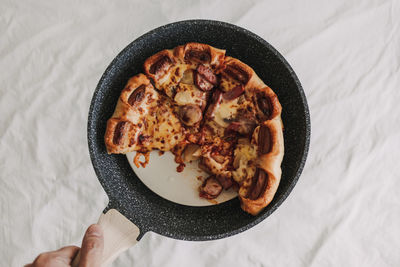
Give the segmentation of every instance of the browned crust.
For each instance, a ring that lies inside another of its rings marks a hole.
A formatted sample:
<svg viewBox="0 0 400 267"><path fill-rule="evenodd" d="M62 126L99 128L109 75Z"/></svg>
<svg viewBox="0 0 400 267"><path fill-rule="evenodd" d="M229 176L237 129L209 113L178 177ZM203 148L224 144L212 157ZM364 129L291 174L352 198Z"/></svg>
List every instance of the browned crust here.
<svg viewBox="0 0 400 267"><path fill-rule="evenodd" d="M179 61L181 62L194 64L198 64L198 63L207 65L211 66L212 69L216 70L222 69L224 61L225 55L225 50L215 48L209 45L200 43L195 43L191 42L193 43L188 43L184 45L179 46L174 49L174 54ZM193 51L197 51L206 55L208 55L206 60L202 60L189 55L191 55Z"/></svg>
<svg viewBox="0 0 400 267"><path fill-rule="evenodd" d="M228 56L226 57L225 58L225 67L223 71L222 70L222 75L225 75L233 78L237 81L244 85L246 90L249 87L247 86L256 74L255 73L252 68L248 66L248 65L237 59Z"/></svg>
<svg viewBox="0 0 400 267"><path fill-rule="evenodd" d="M264 87L260 90L265 92L265 93L268 97L270 101L272 110L271 114L269 118L269 119L273 119L281 116L282 108L277 96L273 91L272 89L265 85L265 87Z"/></svg>
<svg viewBox="0 0 400 267"><path fill-rule="evenodd" d="M178 62L182 63L197 64L204 64L210 66L217 74L223 67L225 55L225 50L218 49L206 44L198 43L187 43L187 44L175 47L174 49L169 49L163 50L157 53L145 60L144 65L144 71L146 75L154 80L160 79L160 77L151 72L151 67L155 64L161 59L165 57L169 58L173 63ZM197 59L190 56L192 51L197 51L204 54L208 55L206 60Z"/></svg>
<svg viewBox="0 0 400 267"><path fill-rule="evenodd" d="M124 129L124 134L123 134L121 143L119 144L114 143L114 136L115 130L119 122L124 122L123 120L114 118L110 118L107 122L107 126L105 136L105 142L108 154L115 153L127 153L129 149L129 145L126 145L127 142L129 142L129 136L131 131L132 125L130 122L127 122L128 128Z"/></svg>
<svg viewBox="0 0 400 267"><path fill-rule="evenodd" d="M158 78L158 76L153 73L152 73L151 69L153 65L154 64L155 64L160 60L165 57L169 58L173 64L175 62L175 58L173 54L173 50L169 50L167 49L161 51L146 59L143 66L145 74L154 80Z"/></svg>
<svg viewBox="0 0 400 267"><path fill-rule="evenodd" d="M262 210L271 202L276 192L280 182L281 174L281 163L284 155L283 126L281 116L282 108L277 96L270 87L267 86L257 75L251 67L239 60L231 57L225 57L225 63L226 67L223 71L222 75L235 76L232 72L226 71L231 67L239 73L239 77L233 77L234 79L239 81L245 88L246 94L254 95L260 92L265 94L265 95L269 100L271 111L270 115L262 124L268 127L270 134L270 141L272 145L271 149L268 153L260 155L256 163L258 168L260 168L266 172L268 176L267 184L263 191L257 199L251 199L247 197L251 186L250 180L244 182L239 189L239 198L241 202L241 206L243 210L253 215L257 215Z"/></svg>
<svg viewBox="0 0 400 267"><path fill-rule="evenodd" d="M270 152L259 156L256 163L258 168L260 168L265 171L268 175L267 185L264 190L257 199L251 199L246 197L250 188L249 180L244 182L239 191L239 197L241 202L241 206L243 210L253 215L256 215L271 202L276 192L280 182L281 174L281 164L284 153L284 145L282 129L282 124L279 116L271 120L266 121L262 123L268 127L272 146Z"/></svg>
<svg viewBox="0 0 400 267"><path fill-rule="evenodd" d="M150 80L143 74L139 74L130 78L121 93L120 98L121 101L128 104L128 99L132 92L142 85L148 86L150 85L151 86Z"/></svg>

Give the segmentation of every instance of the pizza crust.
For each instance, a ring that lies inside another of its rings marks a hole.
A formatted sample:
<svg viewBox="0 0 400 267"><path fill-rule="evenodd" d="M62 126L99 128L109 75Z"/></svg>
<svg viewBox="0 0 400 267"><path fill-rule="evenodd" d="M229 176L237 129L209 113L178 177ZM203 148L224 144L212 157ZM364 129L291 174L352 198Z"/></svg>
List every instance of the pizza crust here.
<svg viewBox="0 0 400 267"><path fill-rule="evenodd" d="M282 129L282 124L279 116L272 120L266 121L263 124L269 129L270 135L270 140L271 148L270 152L260 155L256 160L256 167L265 171L268 174L267 185L259 197L255 199L251 199L247 197L252 183L251 178L244 181L239 191L239 198L241 202L241 206L243 210L253 215L256 215L271 202L279 186L281 175L281 164L284 153L284 145Z"/></svg>
<svg viewBox="0 0 400 267"><path fill-rule="evenodd" d="M148 58L144 63L144 71L146 75L154 81L156 87L164 92L169 97L174 98L175 94L175 88L181 80L186 70L195 70L198 65L201 64L210 68L218 74L223 67L225 55L225 50L217 49L205 44L195 43L188 43L185 45L179 46L173 49L163 50ZM166 66L163 68L158 68L160 71L156 72L157 67L162 65Z"/></svg>

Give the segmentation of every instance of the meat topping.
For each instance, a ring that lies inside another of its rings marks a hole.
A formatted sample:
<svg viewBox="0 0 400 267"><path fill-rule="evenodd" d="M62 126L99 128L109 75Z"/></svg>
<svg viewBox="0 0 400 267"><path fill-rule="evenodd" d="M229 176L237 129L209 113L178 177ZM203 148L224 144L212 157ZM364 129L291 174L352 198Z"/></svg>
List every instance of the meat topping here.
<svg viewBox="0 0 400 267"><path fill-rule="evenodd" d="M216 176L209 176L204 182L200 188L200 197L208 199L212 199L216 198L220 194L222 190L222 186L219 182L215 177Z"/></svg>
<svg viewBox="0 0 400 267"><path fill-rule="evenodd" d="M194 79L195 85L199 87L200 89L204 91L208 91L218 84L218 80L216 75L212 72L212 70L207 67L203 65L199 65L195 74Z"/></svg>
<svg viewBox="0 0 400 267"><path fill-rule="evenodd" d="M192 126L198 122L202 119L202 112L199 106L190 104L183 106L181 106L179 112L180 118L183 123L188 126Z"/></svg>
<svg viewBox="0 0 400 267"><path fill-rule="evenodd" d="M227 92L223 93L222 97L226 100L229 101L230 101L240 96L244 91L244 86L242 85L238 85L231 90Z"/></svg>
<svg viewBox="0 0 400 267"><path fill-rule="evenodd" d="M260 128L258 135L258 142L259 154L265 154L271 151L271 137L270 132L268 127L264 125L261 125Z"/></svg>
<svg viewBox="0 0 400 267"><path fill-rule="evenodd" d="M127 126L127 122L125 121L121 121L120 123L119 121L115 128L113 138L113 143L116 145L120 145L122 141L122 138L124 134L125 128Z"/></svg>
<svg viewBox="0 0 400 267"><path fill-rule="evenodd" d="M197 68L197 72L202 76L209 82L214 85L214 86L218 84L218 80L216 75L212 72L212 70L207 67L203 65L199 65Z"/></svg>
<svg viewBox="0 0 400 267"><path fill-rule="evenodd" d="M233 183L231 178L229 177L220 176L216 176L216 178L225 190L230 188L231 187Z"/></svg>
<svg viewBox="0 0 400 267"><path fill-rule="evenodd" d="M205 79L204 76L203 76L198 73L196 73L194 77L194 81L196 86L203 91L210 91L214 86L214 85Z"/></svg>
<svg viewBox="0 0 400 267"><path fill-rule="evenodd" d="M256 93L256 99L257 105L260 111L268 118L270 117L272 109L272 106L270 100L266 95L262 93L258 93L257 95Z"/></svg>
<svg viewBox="0 0 400 267"><path fill-rule="evenodd" d="M192 50L188 50L185 55L185 60L193 60L197 62L204 63L209 63L211 60L210 52L205 50L200 50L190 49Z"/></svg>
<svg viewBox="0 0 400 267"><path fill-rule="evenodd" d="M248 82L249 78L249 76L247 72L245 71L239 66L231 64L232 65L227 65L224 71L227 74L234 79L238 81L243 84L245 84Z"/></svg>
<svg viewBox="0 0 400 267"><path fill-rule="evenodd" d="M172 60L167 56L163 56L150 67L150 73L156 75L165 73L169 68L171 66Z"/></svg>
<svg viewBox="0 0 400 267"><path fill-rule="evenodd" d="M247 195L247 198L254 200L259 198L261 195L265 190L268 184L268 177L267 173L263 170L259 168L257 168L256 172L252 179L252 183L249 191Z"/></svg>
<svg viewBox="0 0 400 267"><path fill-rule="evenodd" d="M142 101L144 98L145 94L145 90L146 86L143 84L141 85L135 89L129 97L128 100L129 105L133 106L137 103Z"/></svg>

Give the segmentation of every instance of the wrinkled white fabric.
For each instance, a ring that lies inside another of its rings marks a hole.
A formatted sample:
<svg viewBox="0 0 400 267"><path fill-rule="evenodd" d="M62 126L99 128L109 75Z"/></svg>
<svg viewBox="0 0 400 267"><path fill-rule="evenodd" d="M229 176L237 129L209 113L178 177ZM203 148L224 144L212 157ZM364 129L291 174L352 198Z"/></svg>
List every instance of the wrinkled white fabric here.
<svg viewBox="0 0 400 267"><path fill-rule="evenodd" d="M78 245L87 226L96 221L107 202L107 198L95 175L89 159L86 136L87 113L92 94L103 71L120 50L140 35L163 24L190 18L207 18L225 21L247 28L267 40L285 56L301 80L310 106L312 129L310 152L303 174L291 195L275 213L256 227L233 237L211 242L184 242L149 233L136 245L118 258L113 266L349 266L400 266L400 8L398 0L276 1L90 1L0 0L0 266L20 266L31 261L41 252L70 244Z"/></svg>

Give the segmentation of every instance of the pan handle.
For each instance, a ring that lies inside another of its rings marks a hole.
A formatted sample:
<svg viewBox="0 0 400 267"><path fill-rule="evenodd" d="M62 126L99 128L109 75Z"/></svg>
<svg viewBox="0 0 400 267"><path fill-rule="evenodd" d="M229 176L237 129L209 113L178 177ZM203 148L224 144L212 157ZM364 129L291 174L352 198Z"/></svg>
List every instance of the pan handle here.
<svg viewBox="0 0 400 267"><path fill-rule="evenodd" d="M115 209L109 209L106 213L101 215L99 219L98 224L102 227L104 235L104 247L102 259L102 267L105 267L111 264L117 257L121 253L137 243L137 237L139 236L140 232L139 228L119 212ZM80 250L72 263L72 267L78 267L80 259Z"/></svg>

